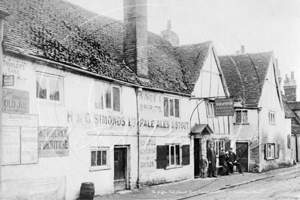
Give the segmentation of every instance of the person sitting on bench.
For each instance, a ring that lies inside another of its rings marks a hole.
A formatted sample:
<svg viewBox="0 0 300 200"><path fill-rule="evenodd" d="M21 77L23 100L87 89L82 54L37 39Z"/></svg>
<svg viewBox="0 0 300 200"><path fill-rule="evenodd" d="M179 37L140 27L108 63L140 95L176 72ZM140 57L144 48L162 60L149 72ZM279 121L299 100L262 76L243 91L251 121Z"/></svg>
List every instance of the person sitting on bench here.
<svg viewBox="0 0 300 200"><path fill-rule="evenodd" d="M228 161L227 161L229 169L230 172L233 173L234 173L233 171L233 167L234 165L237 166L237 167L239 171L239 173L243 173L242 170L241 165L238 161L237 163L236 154L233 152L231 151L234 149L230 148L229 147L228 157Z"/></svg>

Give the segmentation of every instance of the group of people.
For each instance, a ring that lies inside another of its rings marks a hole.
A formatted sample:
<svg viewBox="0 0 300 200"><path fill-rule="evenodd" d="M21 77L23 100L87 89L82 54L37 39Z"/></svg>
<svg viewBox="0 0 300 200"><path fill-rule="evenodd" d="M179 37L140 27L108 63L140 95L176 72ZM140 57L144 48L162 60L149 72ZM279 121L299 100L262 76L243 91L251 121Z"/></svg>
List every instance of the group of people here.
<svg viewBox="0 0 300 200"><path fill-rule="evenodd" d="M243 173L242 170L241 165L237 160L236 153L232 152L232 148L229 148L229 151L224 152L224 151L223 147L220 151L219 156L219 166L221 166L220 173L222 175L229 175L229 173L233 173L233 169L235 165L239 169L239 173ZM215 151L213 147L213 143L210 143L208 148L207 151L207 160L204 155L201 156L200 163L200 169L201 177L204 178L205 176L207 166L208 168L208 177L217 177L216 172L217 168L216 167L216 155Z"/></svg>

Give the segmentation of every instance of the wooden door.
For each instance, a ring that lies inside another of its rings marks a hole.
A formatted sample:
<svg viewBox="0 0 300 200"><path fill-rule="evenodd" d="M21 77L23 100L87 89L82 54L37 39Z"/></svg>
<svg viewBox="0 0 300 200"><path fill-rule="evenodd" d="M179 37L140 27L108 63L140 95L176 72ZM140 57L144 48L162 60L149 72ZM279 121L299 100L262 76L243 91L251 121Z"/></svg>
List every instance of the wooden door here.
<svg viewBox="0 0 300 200"><path fill-rule="evenodd" d="M237 160L240 164L241 163L243 173L244 172L248 172L248 143L246 142L237 142L236 145L236 152Z"/></svg>
<svg viewBox="0 0 300 200"><path fill-rule="evenodd" d="M126 166L127 158L127 149L125 148L115 148L114 151L114 190L116 191L121 190L125 190L126 188L126 172L127 164Z"/></svg>
<svg viewBox="0 0 300 200"><path fill-rule="evenodd" d="M194 175L195 177L199 177L200 176L200 172L199 163L201 156L202 152L201 139L197 138L195 138L194 141Z"/></svg>

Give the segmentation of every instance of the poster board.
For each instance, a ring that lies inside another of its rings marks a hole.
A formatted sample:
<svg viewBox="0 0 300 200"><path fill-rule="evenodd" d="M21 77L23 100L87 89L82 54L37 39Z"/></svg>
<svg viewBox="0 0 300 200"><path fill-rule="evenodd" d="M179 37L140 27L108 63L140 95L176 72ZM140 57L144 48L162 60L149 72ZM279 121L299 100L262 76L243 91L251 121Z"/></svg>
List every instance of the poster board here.
<svg viewBox="0 0 300 200"><path fill-rule="evenodd" d="M2 127L2 165L9 165L20 164L20 156L21 158L20 151L20 128L18 127Z"/></svg>
<svg viewBox="0 0 300 200"><path fill-rule="evenodd" d="M28 164L37 163L38 161L38 129L35 127L21 127L21 164Z"/></svg>

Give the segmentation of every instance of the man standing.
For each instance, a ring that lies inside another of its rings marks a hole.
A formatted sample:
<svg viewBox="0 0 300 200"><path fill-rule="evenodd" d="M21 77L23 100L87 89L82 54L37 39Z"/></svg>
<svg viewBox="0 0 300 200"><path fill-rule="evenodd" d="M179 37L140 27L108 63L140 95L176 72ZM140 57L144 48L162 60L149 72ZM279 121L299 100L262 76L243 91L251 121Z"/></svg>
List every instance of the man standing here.
<svg viewBox="0 0 300 200"><path fill-rule="evenodd" d="M218 177L215 175L216 167L216 156L214 148L213 142L210 142L209 145L209 147L207 151L207 159L209 164L208 171L208 176L211 177L211 176L214 177Z"/></svg>
<svg viewBox="0 0 300 200"><path fill-rule="evenodd" d="M228 160L228 164L229 170L232 174L233 172L233 167L234 165L237 166L237 167L239 171L239 173L242 173L242 170L241 165L238 161L237 163L236 154L233 152L231 151L234 149L230 148L229 149Z"/></svg>

